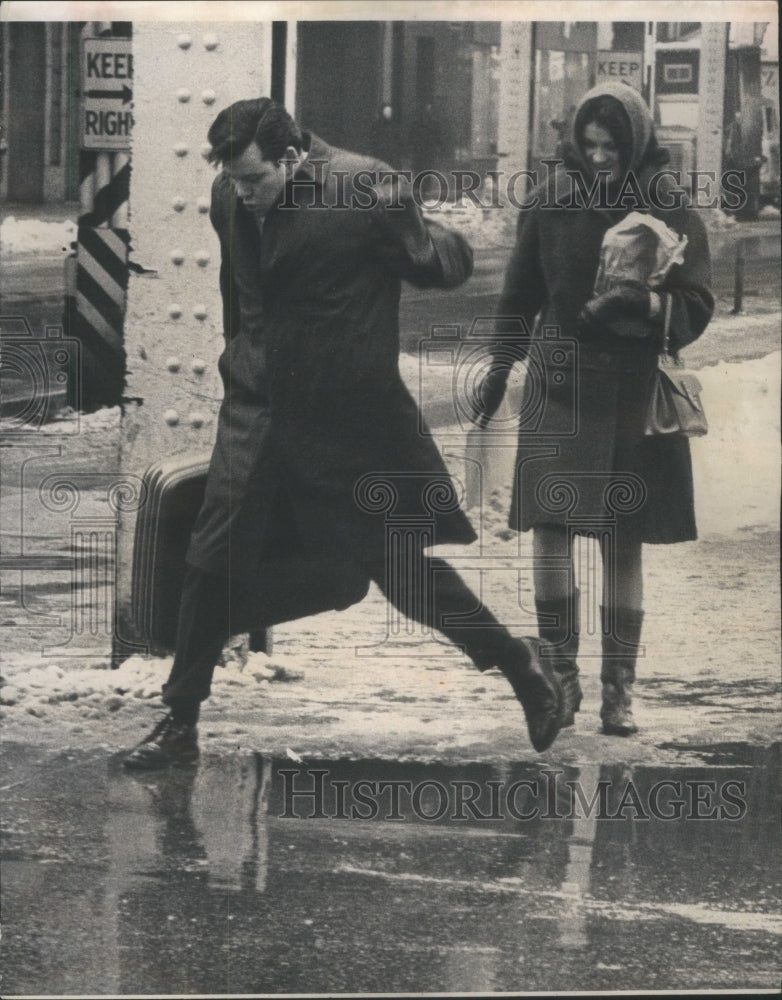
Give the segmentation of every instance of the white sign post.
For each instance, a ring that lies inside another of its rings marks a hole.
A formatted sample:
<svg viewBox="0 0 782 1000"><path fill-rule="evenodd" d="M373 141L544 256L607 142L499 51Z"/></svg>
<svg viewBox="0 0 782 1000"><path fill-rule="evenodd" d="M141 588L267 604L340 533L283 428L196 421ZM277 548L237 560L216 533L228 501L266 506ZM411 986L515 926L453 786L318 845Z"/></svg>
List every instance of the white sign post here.
<svg viewBox="0 0 782 1000"><path fill-rule="evenodd" d="M83 44L82 79L82 148L111 151L130 149L133 120L132 112L133 84L132 41L128 38L85 38Z"/></svg>

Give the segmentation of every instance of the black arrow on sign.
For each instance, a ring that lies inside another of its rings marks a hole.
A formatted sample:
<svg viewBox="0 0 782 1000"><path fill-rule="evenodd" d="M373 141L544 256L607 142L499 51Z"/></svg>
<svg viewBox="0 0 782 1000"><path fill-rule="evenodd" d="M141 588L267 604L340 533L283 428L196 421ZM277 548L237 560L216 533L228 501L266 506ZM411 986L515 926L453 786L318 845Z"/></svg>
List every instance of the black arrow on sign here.
<svg viewBox="0 0 782 1000"><path fill-rule="evenodd" d="M123 104L126 104L132 100L133 93L131 88L124 84L121 90L91 90L85 91L85 96L89 98L112 99L121 99Z"/></svg>

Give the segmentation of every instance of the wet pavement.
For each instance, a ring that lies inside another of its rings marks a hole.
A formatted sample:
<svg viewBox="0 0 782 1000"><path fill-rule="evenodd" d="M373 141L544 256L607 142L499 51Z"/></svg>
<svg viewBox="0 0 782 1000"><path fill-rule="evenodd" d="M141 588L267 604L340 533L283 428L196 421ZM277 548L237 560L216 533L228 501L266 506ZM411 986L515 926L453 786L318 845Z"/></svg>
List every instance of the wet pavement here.
<svg viewBox="0 0 782 1000"><path fill-rule="evenodd" d="M100 751L46 751L13 742L4 746L3 889L5 998L21 994L210 994L219 993L773 989L780 984L780 745L764 748L740 744L686 749L697 762L679 766L427 764L374 760L290 760L250 754L204 755L197 765L137 776L124 772L119 758Z"/></svg>

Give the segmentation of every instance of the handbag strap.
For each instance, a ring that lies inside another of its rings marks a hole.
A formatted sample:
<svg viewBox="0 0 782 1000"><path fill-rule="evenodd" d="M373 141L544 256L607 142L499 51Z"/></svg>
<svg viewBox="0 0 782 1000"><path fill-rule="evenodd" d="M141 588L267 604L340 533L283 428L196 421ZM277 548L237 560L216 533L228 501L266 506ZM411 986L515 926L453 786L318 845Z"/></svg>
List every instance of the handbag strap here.
<svg viewBox="0 0 782 1000"><path fill-rule="evenodd" d="M672 310L672 295L668 292L663 293L665 302L664 307L664 321L663 344L663 354L670 354L670 326Z"/></svg>
<svg viewBox="0 0 782 1000"><path fill-rule="evenodd" d="M662 350L658 360L658 364L667 365L671 364L675 367L682 367L683 363L679 355L678 351L671 351L670 346L670 330L672 311L673 297L670 292L661 293L664 297L664 322Z"/></svg>

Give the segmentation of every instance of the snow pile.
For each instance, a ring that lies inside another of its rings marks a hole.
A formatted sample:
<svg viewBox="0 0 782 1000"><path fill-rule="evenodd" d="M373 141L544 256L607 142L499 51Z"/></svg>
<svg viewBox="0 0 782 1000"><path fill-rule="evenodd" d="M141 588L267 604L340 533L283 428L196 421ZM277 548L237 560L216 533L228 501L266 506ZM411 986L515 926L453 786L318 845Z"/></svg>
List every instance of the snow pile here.
<svg viewBox="0 0 782 1000"><path fill-rule="evenodd" d="M729 533L744 528L762 525L774 529L778 526L780 495L779 488L780 442L780 366L782 354L778 351L763 358L729 364L723 363L699 370L697 374L703 386L702 399L709 423L709 434L691 442L696 503L696 514L700 535Z"/></svg>
<svg viewBox="0 0 782 1000"><path fill-rule="evenodd" d="M729 533L744 528L761 526L774 529L778 526L780 497L778 472L780 461L780 368L782 354L778 351L761 358L731 363L723 362L698 370L697 375L703 386L702 399L709 423L709 432L705 437L691 440L697 521L700 535ZM425 413L427 401L453 392L453 367L449 365L429 366L410 356L403 356L400 362L401 375L416 398L423 397ZM509 485L513 473L512 457L507 449L486 447L481 461L490 487ZM447 451L453 451L451 428Z"/></svg>
<svg viewBox="0 0 782 1000"><path fill-rule="evenodd" d="M477 193L478 204L466 197L454 203L432 204L432 208L427 208L426 203L422 206L426 217L460 233L476 248L483 248L497 246L512 246L514 242L516 215L513 210L505 210L495 207L481 207L491 205L491 193Z"/></svg>
<svg viewBox="0 0 782 1000"><path fill-rule="evenodd" d="M92 434L107 435L114 434L117 438L117 447L119 447L119 435L121 416L120 406L102 408L90 414L81 413L66 405L56 413L51 421L40 425L36 424L24 425L18 420L11 417L0 419L0 433L27 434L40 437L60 437Z"/></svg>
<svg viewBox="0 0 782 1000"><path fill-rule="evenodd" d="M736 226L738 220L733 216L716 207L706 212L700 213L701 217L705 224L707 229L711 231L730 229Z"/></svg>
<svg viewBox="0 0 782 1000"><path fill-rule="evenodd" d="M71 663L64 667L55 662L39 667L40 659L21 654L16 664L12 654L8 660L10 679L0 678L0 706L24 712L39 719L55 718L72 723L92 719L105 719L108 713L115 713L125 709L135 710L140 703L159 700L161 687L171 669L172 657L159 658L136 655L123 662L116 670L107 662L76 667ZM241 666L229 654L227 667L216 670L212 695L218 702L224 697L232 697L237 688L249 691L260 688L273 681L294 681L303 678L303 672L294 665L291 657L268 656L262 653L250 653Z"/></svg>
<svg viewBox="0 0 782 1000"><path fill-rule="evenodd" d="M48 222L36 219L18 219L14 216L9 216L0 221L0 255L5 256L22 253L57 254L70 252L70 244L77 239L77 224L71 220Z"/></svg>

